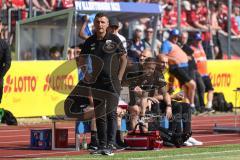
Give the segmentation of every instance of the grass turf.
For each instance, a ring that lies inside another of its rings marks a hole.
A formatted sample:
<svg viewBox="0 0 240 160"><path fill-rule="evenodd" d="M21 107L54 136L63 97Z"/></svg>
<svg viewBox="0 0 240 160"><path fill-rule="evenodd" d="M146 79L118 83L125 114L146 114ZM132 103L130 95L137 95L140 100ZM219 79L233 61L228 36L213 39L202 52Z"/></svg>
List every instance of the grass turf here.
<svg viewBox="0 0 240 160"><path fill-rule="evenodd" d="M97 155L99 156L90 155L68 156L59 157L51 158L50 157L46 158L36 158L39 159L47 159L52 160L56 159L73 160L71 159L80 160L100 160L105 159L109 160L111 159L120 160L124 159L133 160L183 160L239 160L240 158L240 144L235 144L233 145L227 145L204 147L181 148L179 149L164 149L157 151L134 151L117 153L116 152L114 156L105 156Z"/></svg>

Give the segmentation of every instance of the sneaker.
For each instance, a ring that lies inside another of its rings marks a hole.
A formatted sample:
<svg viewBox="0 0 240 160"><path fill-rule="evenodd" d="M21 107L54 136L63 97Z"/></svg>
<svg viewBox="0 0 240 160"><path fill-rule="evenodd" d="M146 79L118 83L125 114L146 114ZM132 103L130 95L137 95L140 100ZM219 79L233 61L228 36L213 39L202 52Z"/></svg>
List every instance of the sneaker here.
<svg viewBox="0 0 240 160"><path fill-rule="evenodd" d="M192 142L191 144L188 140L184 142L183 145L184 146L193 146Z"/></svg>
<svg viewBox="0 0 240 160"><path fill-rule="evenodd" d="M198 141L195 139L191 137L187 140L187 141L191 143L192 143L193 146L196 146L203 145L203 142Z"/></svg>
<svg viewBox="0 0 240 160"><path fill-rule="evenodd" d="M98 146L96 144L92 143L91 142L88 146L88 150L97 150L98 148Z"/></svg>
<svg viewBox="0 0 240 160"><path fill-rule="evenodd" d="M114 154L110 148L103 147L105 148L98 148L97 150L90 152L90 154L95 155L102 155L113 156Z"/></svg>
<svg viewBox="0 0 240 160"><path fill-rule="evenodd" d="M206 108L205 111L209 113L214 113L216 111L214 109L210 108Z"/></svg>
<svg viewBox="0 0 240 160"><path fill-rule="evenodd" d="M125 147L120 146L116 144L109 144L108 147L109 148L112 150L120 151L125 149Z"/></svg>
<svg viewBox="0 0 240 160"><path fill-rule="evenodd" d="M111 148L105 148L103 149L102 150L102 155L113 156L115 154L113 153Z"/></svg>
<svg viewBox="0 0 240 160"><path fill-rule="evenodd" d="M104 150L99 148L96 150L94 150L90 152L90 154L95 155L102 155L102 150Z"/></svg>

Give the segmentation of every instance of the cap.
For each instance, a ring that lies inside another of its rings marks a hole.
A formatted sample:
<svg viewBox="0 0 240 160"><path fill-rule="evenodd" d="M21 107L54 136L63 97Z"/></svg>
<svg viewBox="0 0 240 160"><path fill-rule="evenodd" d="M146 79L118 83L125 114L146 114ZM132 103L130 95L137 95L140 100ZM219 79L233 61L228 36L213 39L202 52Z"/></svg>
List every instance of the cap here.
<svg viewBox="0 0 240 160"><path fill-rule="evenodd" d="M141 31L142 32L144 30L143 26L140 25L136 25L134 28L135 31Z"/></svg>
<svg viewBox="0 0 240 160"><path fill-rule="evenodd" d="M202 38L201 33L198 32L194 34L194 40L198 40L196 41L202 40Z"/></svg>
<svg viewBox="0 0 240 160"><path fill-rule="evenodd" d="M182 2L182 6L186 9L184 10L190 11L191 10L191 6L190 2L185 0L185 1Z"/></svg>
<svg viewBox="0 0 240 160"><path fill-rule="evenodd" d="M115 18L113 18L109 20L109 26L115 26L119 27L119 21Z"/></svg>
<svg viewBox="0 0 240 160"><path fill-rule="evenodd" d="M180 36L180 31L178 29L174 29L170 31L170 36Z"/></svg>

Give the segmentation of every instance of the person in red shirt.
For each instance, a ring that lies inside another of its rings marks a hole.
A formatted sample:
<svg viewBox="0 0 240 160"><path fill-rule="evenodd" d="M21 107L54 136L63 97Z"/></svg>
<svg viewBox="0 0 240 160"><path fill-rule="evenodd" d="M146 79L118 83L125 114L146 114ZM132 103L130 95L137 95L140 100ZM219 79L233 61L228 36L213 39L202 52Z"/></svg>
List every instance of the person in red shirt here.
<svg viewBox="0 0 240 160"><path fill-rule="evenodd" d="M211 39L211 35L210 34L208 24L209 26L208 15L209 11L208 10L203 4L204 2L200 0L198 0L196 3L196 7L191 13L191 18L192 24L193 26L202 30L204 30L203 34L202 35L202 44L205 52L207 56L207 59L213 59L213 57L210 43Z"/></svg>
<svg viewBox="0 0 240 160"><path fill-rule="evenodd" d="M174 9L173 3L171 2L170 1L165 9L164 15L163 16L162 23L164 28L172 29L177 27L177 13Z"/></svg>
<svg viewBox="0 0 240 160"><path fill-rule="evenodd" d="M189 29L195 28L189 24L189 20L187 20L191 17L189 17L191 13L191 5L189 1L183 1L182 3L181 18L181 27Z"/></svg>
<svg viewBox="0 0 240 160"><path fill-rule="evenodd" d="M219 3L218 10L218 17L217 15L219 25L222 29L224 32L228 33L228 16L226 8L227 7L223 4L225 3ZM231 33L232 35L239 36L240 35L240 31L238 29L238 25L236 20L235 15L233 12L231 15Z"/></svg>

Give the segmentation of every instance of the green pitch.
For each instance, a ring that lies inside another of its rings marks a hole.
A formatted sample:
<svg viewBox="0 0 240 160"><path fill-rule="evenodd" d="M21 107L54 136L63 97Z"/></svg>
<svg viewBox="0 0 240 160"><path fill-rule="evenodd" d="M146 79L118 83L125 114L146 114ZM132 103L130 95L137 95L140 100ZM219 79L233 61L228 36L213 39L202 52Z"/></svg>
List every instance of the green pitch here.
<svg viewBox="0 0 240 160"><path fill-rule="evenodd" d="M116 152L114 156L102 156L100 155L96 156L90 155L68 156L51 158L49 157L45 159L52 160L61 160L59 159L66 160L100 160L104 159L111 160L109 159L118 160L125 160L123 159L130 160L240 160L240 144L236 144L234 145L224 145L218 146L204 147L200 147L182 148L178 149L176 148L164 149L157 151L130 151L126 153L117 153ZM37 158L40 159L44 159L42 158Z"/></svg>

